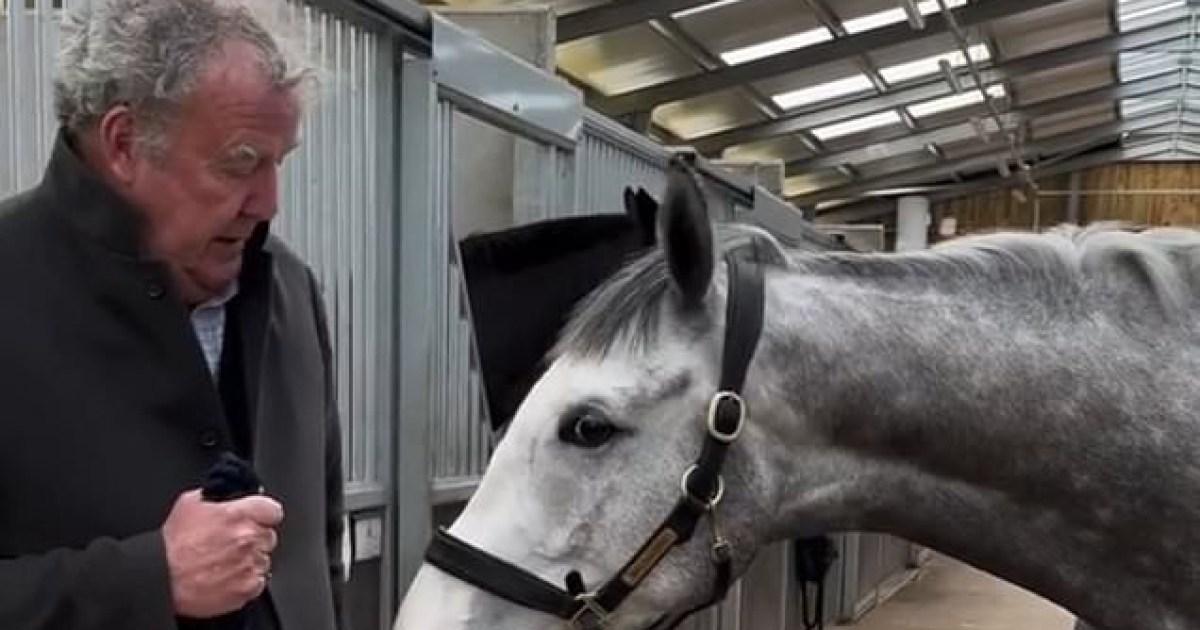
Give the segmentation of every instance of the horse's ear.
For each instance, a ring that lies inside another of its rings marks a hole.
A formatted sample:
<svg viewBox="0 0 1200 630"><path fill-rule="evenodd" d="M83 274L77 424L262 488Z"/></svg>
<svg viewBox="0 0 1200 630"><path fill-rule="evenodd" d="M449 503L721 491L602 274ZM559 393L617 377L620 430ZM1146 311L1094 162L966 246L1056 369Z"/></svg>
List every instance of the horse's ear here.
<svg viewBox="0 0 1200 630"><path fill-rule="evenodd" d="M630 216L635 216L637 207L636 204L636 197L633 188L628 186L624 188L623 198L626 214Z"/></svg>
<svg viewBox="0 0 1200 630"><path fill-rule="evenodd" d="M633 220L641 237L641 246L652 246L656 243L657 221L659 206L658 202L643 189L639 187L635 195L630 188L626 188L626 207L628 216Z"/></svg>
<svg viewBox="0 0 1200 630"><path fill-rule="evenodd" d="M705 200L696 178L688 166L677 160L673 160L668 175L668 182L662 206L658 212L659 242L664 249L671 277L682 296L686 307L697 307L706 295L713 276L715 262L713 229L710 223Z"/></svg>

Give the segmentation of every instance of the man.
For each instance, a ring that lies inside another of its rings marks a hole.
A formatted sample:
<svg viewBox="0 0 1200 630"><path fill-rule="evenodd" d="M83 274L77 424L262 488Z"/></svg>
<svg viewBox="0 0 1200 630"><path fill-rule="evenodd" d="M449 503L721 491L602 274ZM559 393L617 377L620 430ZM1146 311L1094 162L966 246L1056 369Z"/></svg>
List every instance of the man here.
<svg viewBox="0 0 1200 630"><path fill-rule="evenodd" d="M263 12L266 0L92 0L93 9L67 26L56 88L56 106L61 128L42 184L0 205L0 588L0 628L7 630L155 630L195 628L218 630L329 630L338 627L342 478L330 348L321 299L310 270L267 232L278 201L278 165L297 143L303 93L314 71L296 60ZM226 502L207 501L197 490L210 466L226 451L251 461L264 493Z"/></svg>

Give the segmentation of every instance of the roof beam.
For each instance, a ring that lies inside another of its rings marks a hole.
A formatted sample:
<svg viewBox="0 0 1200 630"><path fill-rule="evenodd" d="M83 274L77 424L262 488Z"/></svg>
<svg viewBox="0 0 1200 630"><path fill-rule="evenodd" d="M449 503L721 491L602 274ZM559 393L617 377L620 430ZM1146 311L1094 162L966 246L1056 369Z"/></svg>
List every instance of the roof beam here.
<svg viewBox="0 0 1200 630"><path fill-rule="evenodd" d="M820 215L817 225L830 224L845 224L861 222L892 214L896 211L895 201L891 199L873 199L861 201L855 204L827 212Z"/></svg>
<svg viewBox="0 0 1200 630"><path fill-rule="evenodd" d="M907 22L903 22L768 57L727 68L674 80L614 96L596 104L597 108L610 115L618 115L634 111L648 111L659 105L729 88L744 83L761 80L832 62L854 58L869 51L931 37L949 31L948 21L944 15L939 13L926 16L925 30L914 31ZM1006 0L971 4L954 10L959 24L965 28L1041 7L1056 4L1068 0Z"/></svg>
<svg viewBox="0 0 1200 630"><path fill-rule="evenodd" d="M954 95L953 90L940 75L928 81L917 85L891 90L883 94L836 102L823 108L786 115L774 120L757 123L695 138L688 141L698 151L707 155L715 154L727 147L794 133L929 100ZM988 85L1018 76L1121 52L1143 48L1167 41L1186 38L1190 20L1184 19L1136 31L1110 35L1072 46L995 64L980 71L981 80ZM976 85L970 76L961 76L963 90L976 89Z"/></svg>
<svg viewBox="0 0 1200 630"><path fill-rule="evenodd" d="M968 139L976 135L968 119L973 114L981 114L981 107L963 108L954 118L945 117L939 125L915 134L907 132L895 138L883 139L871 136L860 145L825 155L787 162L788 172L834 168L842 164L858 164L911 152L922 151L927 144L940 144ZM1181 90L1178 79L1171 73L1123 84L1113 85L1044 101L1001 114L1005 127L1000 133L1036 118L1099 104Z"/></svg>
<svg viewBox="0 0 1200 630"><path fill-rule="evenodd" d="M875 175L869 174L862 180L790 198L797 206L810 206L825 202L851 200L879 190L948 178L953 171L967 172L991 168L1000 160L1008 160L1011 156L1010 148L1006 147L965 156L950 163L929 162L933 158L918 154L916 158L905 157L875 169ZM1028 143L1020 150L1024 159L1041 154L1052 154L1078 150L1087 145L1098 145L1114 141L1125 131L1152 128L1174 121L1173 111L1137 119L1109 122L1041 141Z"/></svg>
<svg viewBox="0 0 1200 630"><path fill-rule="evenodd" d="M709 71L728 66L723 60L710 52L681 28L677 21L669 17L650 20L649 26L678 50L699 65L702 69ZM746 85L739 88L742 93L754 106L762 114L768 118L778 117L782 112L775 103L750 85Z"/></svg>
<svg viewBox="0 0 1200 630"><path fill-rule="evenodd" d="M557 42L562 43L642 23L652 19L668 17L674 13L713 2L715 0L616 0L595 7L563 15L557 19Z"/></svg>

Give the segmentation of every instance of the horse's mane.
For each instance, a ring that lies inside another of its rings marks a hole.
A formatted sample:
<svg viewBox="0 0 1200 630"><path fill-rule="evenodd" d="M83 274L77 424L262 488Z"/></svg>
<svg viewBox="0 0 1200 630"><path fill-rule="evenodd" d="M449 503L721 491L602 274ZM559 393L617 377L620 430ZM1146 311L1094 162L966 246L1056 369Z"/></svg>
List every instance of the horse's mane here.
<svg viewBox="0 0 1200 630"><path fill-rule="evenodd" d="M761 230L739 225L718 226L717 236L723 251L756 240L772 244L772 261L798 273L844 278L899 290L941 289L978 296L989 291L1004 296L1016 291L1061 300L1090 292L1102 300L1129 299L1131 290L1151 302L1134 306L1149 314L1151 308L1169 321L1190 321L1191 311L1200 300L1200 232L1177 228L1159 228L1137 231L1113 222L1082 227L1063 225L1042 233L1002 232L962 237L919 252L901 253L787 252ZM652 337L672 287L662 249L657 248L629 264L581 303L564 330L554 354L603 355L619 342L641 347Z"/></svg>
<svg viewBox="0 0 1200 630"><path fill-rule="evenodd" d="M1130 290L1144 294L1170 320L1186 316L1200 296L1200 232L1178 228L1157 228L1139 231L1118 223L1099 223L1084 227L1062 225L1044 233L1002 232L969 236L947 241L929 250L903 254L830 254L797 258L797 267L804 272L829 276L852 276L864 282L891 283L919 278L929 286L1003 293L1016 287L1042 295L1099 291L1111 297Z"/></svg>
<svg viewBox="0 0 1200 630"><path fill-rule="evenodd" d="M551 353L552 357L567 353L589 356L603 356L619 343L625 343L631 348L642 347L653 338L661 310L669 301L673 289L663 248L655 248L628 264L578 304L560 336L559 342ZM782 245L769 232L750 225L730 223L714 225L716 242L722 252L740 250L764 265L789 266L789 259Z"/></svg>

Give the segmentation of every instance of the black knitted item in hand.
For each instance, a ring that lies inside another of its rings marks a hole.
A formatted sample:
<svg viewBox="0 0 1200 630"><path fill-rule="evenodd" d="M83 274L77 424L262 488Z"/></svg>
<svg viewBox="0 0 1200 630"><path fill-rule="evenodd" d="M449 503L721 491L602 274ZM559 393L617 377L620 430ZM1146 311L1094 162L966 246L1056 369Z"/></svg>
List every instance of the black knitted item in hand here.
<svg viewBox="0 0 1200 630"><path fill-rule="evenodd" d="M217 460L206 473L201 487L202 497L207 502L222 502L231 501L263 492L262 484L250 464L231 452L225 451L220 454ZM250 617L248 612L250 608L260 604L255 600L250 602L243 608L210 620L181 620L179 624L180 630L248 630Z"/></svg>
<svg viewBox="0 0 1200 630"><path fill-rule="evenodd" d="M231 501L262 492L263 488L260 480L249 463L229 451L221 453L218 459L206 474L202 487L202 496L206 501L215 502Z"/></svg>

